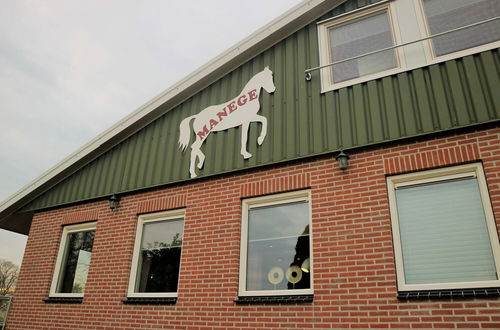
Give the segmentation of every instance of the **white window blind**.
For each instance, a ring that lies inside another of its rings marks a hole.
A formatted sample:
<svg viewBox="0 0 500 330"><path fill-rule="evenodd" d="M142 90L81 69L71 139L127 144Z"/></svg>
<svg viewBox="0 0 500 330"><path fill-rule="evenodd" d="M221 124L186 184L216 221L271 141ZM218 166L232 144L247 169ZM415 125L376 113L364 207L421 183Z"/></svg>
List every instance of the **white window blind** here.
<svg viewBox="0 0 500 330"><path fill-rule="evenodd" d="M500 0L423 0L425 14L427 18L429 28L431 34L440 33L495 17L500 16ZM435 55L440 56L474 47L500 40L500 19L480 25L442 36L432 39Z"/></svg>
<svg viewBox="0 0 500 330"><path fill-rule="evenodd" d="M396 200L405 278L405 284L421 284L463 282L496 280L498 279L477 179L468 177L463 179L412 186L401 187L396 190Z"/></svg>
<svg viewBox="0 0 500 330"><path fill-rule="evenodd" d="M330 47L331 62L336 62L384 48L393 46L394 44L387 9L369 16L342 24L336 25L329 29ZM332 73L334 84L366 75L383 71L396 67L396 60L394 50L388 50L383 52L356 59L332 66Z"/></svg>

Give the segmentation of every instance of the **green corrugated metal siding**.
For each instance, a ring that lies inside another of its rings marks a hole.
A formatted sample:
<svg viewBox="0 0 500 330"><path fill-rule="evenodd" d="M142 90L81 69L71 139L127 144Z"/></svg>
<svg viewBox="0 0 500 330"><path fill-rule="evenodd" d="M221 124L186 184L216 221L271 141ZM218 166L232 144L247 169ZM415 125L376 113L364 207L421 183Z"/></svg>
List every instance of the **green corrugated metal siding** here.
<svg viewBox="0 0 500 330"><path fill-rule="evenodd" d="M385 0L349 0L338 6L328 13L322 16L319 20L327 19L331 17L340 15L366 6L380 2Z"/></svg>
<svg viewBox="0 0 500 330"><path fill-rule="evenodd" d="M260 128L259 124L251 124L247 148L254 156L245 162L240 154L240 128L210 134L202 149L207 156L203 170L196 170L200 177L318 154L356 147L497 120L500 116L500 58L498 49L410 71L322 94L318 77L309 82L304 80L304 69L318 65L318 46L316 24L312 23L240 67L183 103L97 159L26 206L23 210L34 210L119 193L182 181L189 179L189 149L183 154L177 147L180 120L197 113L209 105L221 103L237 95L248 79L268 65L274 72L276 91L272 96L262 92L260 114L268 117L268 134L262 146L258 148L256 142ZM352 1L322 18L355 9ZM377 1L357 1L357 4L368 4Z"/></svg>

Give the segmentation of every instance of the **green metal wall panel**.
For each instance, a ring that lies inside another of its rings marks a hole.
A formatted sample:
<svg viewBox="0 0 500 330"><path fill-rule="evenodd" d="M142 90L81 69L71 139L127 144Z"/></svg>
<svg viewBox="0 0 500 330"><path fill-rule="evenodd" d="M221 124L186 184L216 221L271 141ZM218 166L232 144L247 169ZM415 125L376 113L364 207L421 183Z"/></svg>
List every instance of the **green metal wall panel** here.
<svg viewBox="0 0 500 330"><path fill-rule="evenodd" d="M320 20L331 18L331 17L340 15L356 10L360 8L380 2L385 0L349 0L338 6L328 13L322 16Z"/></svg>
<svg viewBox="0 0 500 330"><path fill-rule="evenodd" d="M260 95L261 109L260 114L268 118L268 134L262 146L258 147L256 141L260 131L260 124L251 124L247 149L254 156L245 161L239 153L241 128L235 128L209 135L202 149L207 156L203 170L197 170L199 177L206 176L324 153L347 149L497 120L500 118L500 57L498 49L405 72L330 92L321 94L319 78L315 77L308 83L304 78L304 70L318 65L318 45L316 23L314 22L246 63L184 102L83 168L26 206L23 210L33 210L177 182L189 180L189 149L183 154L177 147L180 120L197 113L209 105L221 103L236 96L248 80L267 65L274 73L276 91L272 96L264 92ZM377 1L349 1L322 18L340 14Z"/></svg>

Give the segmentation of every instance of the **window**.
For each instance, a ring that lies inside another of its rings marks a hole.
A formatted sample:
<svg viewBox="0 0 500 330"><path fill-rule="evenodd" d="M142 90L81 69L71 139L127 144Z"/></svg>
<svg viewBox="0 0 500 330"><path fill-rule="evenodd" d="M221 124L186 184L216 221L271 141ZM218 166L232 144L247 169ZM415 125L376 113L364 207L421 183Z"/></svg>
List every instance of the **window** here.
<svg viewBox="0 0 500 330"><path fill-rule="evenodd" d="M400 55L398 49L390 49L370 55L349 60L348 59L394 46L397 42L394 33L394 19L391 14L392 10L390 5L386 4L363 11L361 15L357 13L333 20L329 20L325 23L319 25L319 29L321 65L332 63L339 63L322 69L323 86L333 89L372 79L395 72L400 66Z"/></svg>
<svg viewBox="0 0 500 330"><path fill-rule="evenodd" d="M387 178L399 291L479 288L498 287L500 283L498 276L500 272L500 248L495 223L481 163L472 164L389 177Z"/></svg>
<svg viewBox="0 0 500 330"><path fill-rule="evenodd" d="M376 3L318 22L318 34L321 83L322 92L333 90L387 76L401 72L500 47L500 1L496 0L390 0ZM452 32L447 32L472 24L476 25ZM446 34L428 39L429 35Z"/></svg>
<svg viewBox="0 0 500 330"><path fill-rule="evenodd" d="M93 243L95 234L95 222L69 226L64 227L60 246L51 288L50 296L78 297L82 297L86 285L92 252Z"/></svg>
<svg viewBox="0 0 500 330"><path fill-rule="evenodd" d="M266 296L312 294L312 267L310 218L309 191L295 192L243 200L243 205L240 271L240 296Z"/></svg>
<svg viewBox="0 0 500 330"><path fill-rule="evenodd" d="M184 210L170 211L144 215L139 216L133 257L132 262L132 268L128 292L128 297L177 297L177 292L183 235L184 215Z"/></svg>
<svg viewBox="0 0 500 330"><path fill-rule="evenodd" d="M433 35L490 19L500 16L500 1L496 0L421 0L423 15L426 19L426 29L428 35ZM498 42L500 39L500 20L496 19L486 23L447 34L434 38L430 41L433 57L438 57L457 52L470 49L474 52L479 51L474 47L490 44L489 48L495 48L499 46Z"/></svg>

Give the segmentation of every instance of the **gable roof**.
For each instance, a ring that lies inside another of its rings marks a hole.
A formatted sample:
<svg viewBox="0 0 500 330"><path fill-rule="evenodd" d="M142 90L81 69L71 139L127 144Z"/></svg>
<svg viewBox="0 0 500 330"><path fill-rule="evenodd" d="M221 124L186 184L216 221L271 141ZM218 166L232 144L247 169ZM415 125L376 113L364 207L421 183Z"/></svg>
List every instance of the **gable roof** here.
<svg viewBox="0 0 500 330"><path fill-rule="evenodd" d="M24 234L28 233L32 217L32 212L18 213L19 209L80 169L84 166L127 138L140 130L163 114L184 101L257 54L272 46L309 23L329 10L346 1L344 0L308 0L299 4L209 62L130 114L27 185L0 204L0 228Z"/></svg>

